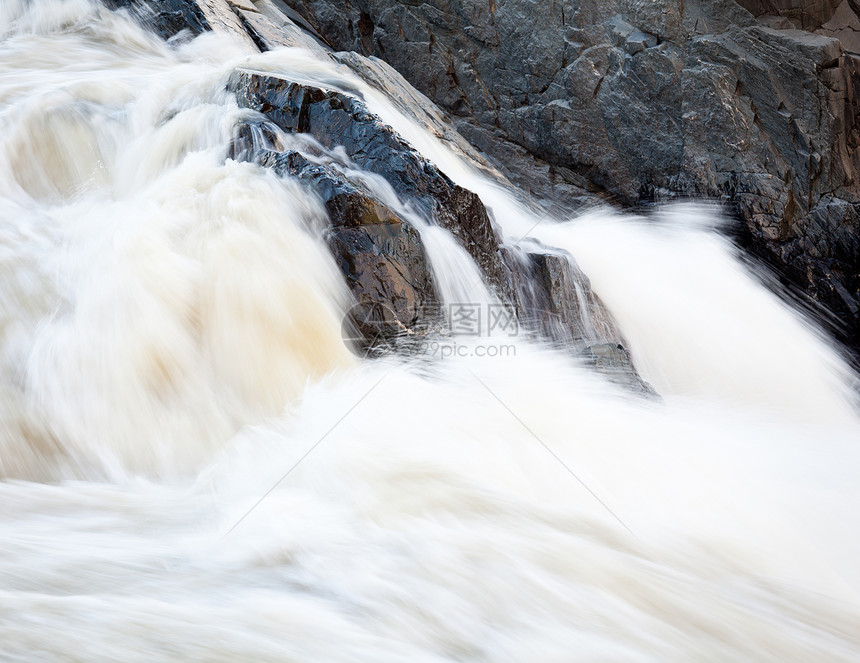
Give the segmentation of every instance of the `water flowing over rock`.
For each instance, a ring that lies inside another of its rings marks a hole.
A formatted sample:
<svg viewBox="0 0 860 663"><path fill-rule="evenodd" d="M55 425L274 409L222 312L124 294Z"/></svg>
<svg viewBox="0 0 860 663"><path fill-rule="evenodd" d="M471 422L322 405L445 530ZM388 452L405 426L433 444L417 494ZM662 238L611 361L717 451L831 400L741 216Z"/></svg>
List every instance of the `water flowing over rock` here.
<svg viewBox="0 0 860 663"><path fill-rule="evenodd" d="M310 134L328 149L343 148L351 161L366 171L382 176L398 194L413 204L430 222L440 225L453 233L482 269L491 283L500 293L505 294L506 280L499 252L498 240L486 210L477 195L455 184L434 165L424 158L394 131L368 110L359 98L339 92L295 83L273 74L239 69L231 78L229 85L242 105L263 112L284 131Z"/></svg>
<svg viewBox="0 0 860 663"><path fill-rule="evenodd" d="M105 4L114 9L126 8L133 12L140 19L142 23L149 26L164 39L170 39L184 30L188 30L192 34L200 34L211 27L197 3L184 0L105 0Z"/></svg>
<svg viewBox="0 0 860 663"><path fill-rule="evenodd" d="M477 196L453 183L353 96L291 82L275 74L238 69L228 84L243 106L263 112L280 130L313 136L325 150L344 149L351 163L384 178L399 195L458 237L499 293L517 302L526 327L572 352L614 381L653 396L653 389L641 380L632 363L616 325L571 256L542 253L528 254L525 267L515 264L519 259L515 250L504 250L508 258L504 263L486 210ZM253 157L259 164L274 168L279 174L297 177L315 190L327 208L333 227L328 236L329 245L359 305L356 326L370 342L425 330L439 323L426 253L416 232L362 185L323 164L312 164L296 153L285 154L266 151Z"/></svg>
<svg viewBox="0 0 860 663"><path fill-rule="evenodd" d="M843 337L856 347L860 344L860 202L858 110L860 78L851 38L860 27L853 2L784 0L700 1L569 0L490 2L416 3L391 0L340 3L332 0L288 0L335 48L377 55L396 67L409 81L455 117L458 129L518 184L547 199L567 201L572 208L594 193L628 206L686 196L705 196L726 202L742 221L742 243L773 265L793 283L837 313L845 325Z"/></svg>
<svg viewBox="0 0 860 663"><path fill-rule="evenodd" d="M378 60L330 52L272 0L193 0L203 17L161 13L175 4L142 1L115 12L92 0L3 0L0 4L0 422L0 635L3 661L323 661L327 663L504 663L524 661L752 661L856 663L860 644L860 531L850 526L860 508L860 420L851 370L811 320L770 293L741 261L707 205L675 205L650 219L599 208L567 223L537 210L446 126L444 114ZM433 166L427 180L452 189L436 170L479 197L498 232L499 260L527 335L464 244L435 220L434 202L349 155L342 139L282 129L264 108L239 108L226 83L235 70L263 70L302 87L302 100L324 95L340 132L364 136L361 118L331 106L357 99ZM494 327L473 314L463 326L422 335L420 308L435 299L502 313ZM398 338L379 360L358 359L345 347L343 321L353 302L373 348ZM596 370L635 388L625 347L662 400L613 385ZM655 32L641 29L624 38L633 58L659 47ZM192 38L191 19L216 33ZM459 0L427 1L448 9Z"/></svg>
<svg viewBox="0 0 860 663"><path fill-rule="evenodd" d="M186 15L192 32L215 21L220 29L239 30L261 50L300 40L381 56L454 116L457 128L511 180L557 208L571 209L606 198L628 206L701 195L722 201L743 221L737 239L808 295L828 306L842 321L837 334L855 348L860 341L860 189L856 91L860 80L851 44L860 23L852 2L786 0L734 2L589 3L560 0L535 6L517 1L496 7L408 5L392 0L370 0L361 7L333 5L330 0L209 0L198 5L177 0L121 0L168 17L175 28ZM422 195L425 209L464 243L498 289L505 284L491 228L475 199L454 190L442 206ZM376 66L358 54L335 55L353 69L371 70ZM414 185L393 177L396 191L423 194ZM379 160L370 166L390 174L394 164ZM224 14L241 20L237 28Z"/></svg>
<svg viewBox="0 0 860 663"><path fill-rule="evenodd" d="M644 394L656 396L654 389L640 378L626 349L626 342L610 312L592 289L588 278L581 270L572 256L562 251L526 250L516 247L503 247L503 255L510 272L519 305L519 318L525 327L562 348L572 350L575 355L615 382L631 387Z"/></svg>
<svg viewBox="0 0 860 663"><path fill-rule="evenodd" d="M329 215L331 227L326 234L327 243L358 305L351 310L351 323L367 342L359 347L369 349L375 344L384 346L398 337L424 331L437 320L429 313L439 309L426 252L417 231L380 201L358 181L349 179L331 167L312 163L296 152L284 153L265 151L257 154L255 160L263 166L271 168L280 175L296 177L310 187L322 200Z"/></svg>
<svg viewBox="0 0 860 663"><path fill-rule="evenodd" d="M382 177L402 199L428 221L448 229L468 251L502 300L514 303L526 329L569 351L613 380L650 396L656 392L639 377L612 316L596 295L571 255L541 252L523 254L517 247L500 248L493 225L479 197L456 185L365 106L359 94L301 84L269 72L237 70L227 85L243 106L261 112L283 132L311 135L324 150L343 149L348 164ZM387 348L392 340L439 329L441 315L426 252L417 232L356 178L347 176L335 163L310 163L297 152L284 151L263 124L241 125L232 156L270 167L283 176L298 177L321 198L333 223L326 240L358 304L348 317L364 348ZM222 15L230 14L241 19L241 27L259 51L282 45L299 44L344 64L393 98L401 110L445 138L451 146L495 178L497 172L447 125L445 118L428 107L403 79L384 62L352 53L334 54L319 45L319 33L285 5L265 1L211 0L190 16L210 15L204 27L214 24L211 16L220 16L216 29L233 32L237 27ZM633 53L656 46L656 39L648 33L637 31L627 33L626 47ZM158 4L149 7L149 13L167 10ZM197 33L198 25L192 22L186 27Z"/></svg>

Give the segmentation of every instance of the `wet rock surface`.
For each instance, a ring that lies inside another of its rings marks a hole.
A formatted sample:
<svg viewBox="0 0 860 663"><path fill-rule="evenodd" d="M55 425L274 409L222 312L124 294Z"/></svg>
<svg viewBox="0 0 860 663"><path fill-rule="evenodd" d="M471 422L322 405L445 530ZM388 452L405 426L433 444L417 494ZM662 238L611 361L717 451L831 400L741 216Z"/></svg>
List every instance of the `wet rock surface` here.
<svg viewBox="0 0 860 663"><path fill-rule="evenodd" d="M498 240L485 207L477 195L455 184L434 165L423 157L392 129L371 112L360 99L334 90L325 90L292 82L276 75L248 70L238 70L231 77L229 87L235 93L241 105L261 111L284 131L310 134L326 149L343 148L351 161L360 168L383 177L400 197L407 201L430 222L446 228L458 239L486 274L490 283L504 298L507 294L507 283L499 252Z"/></svg>
<svg viewBox="0 0 860 663"><path fill-rule="evenodd" d="M555 345L569 351L612 381L652 397L657 395L653 388L639 375L626 348L626 342L610 312L592 289L590 282L569 253L530 246L527 250L516 246L502 248L505 262L509 269L518 307L518 317L525 328Z"/></svg>
<svg viewBox="0 0 860 663"><path fill-rule="evenodd" d="M846 41L860 26L852 0L714 0L579 0L417 3L404 0L288 0L335 48L380 56L453 116L460 132L517 183L539 196L560 198L574 208L596 195L631 207L689 195L721 200L740 221L739 242L771 264L792 283L840 315L846 342L860 348L860 223L858 219L860 151L858 61L834 35Z"/></svg>
<svg viewBox="0 0 860 663"><path fill-rule="evenodd" d="M440 307L426 251L416 228L385 203L378 187L368 187L361 172L381 177L397 197L428 222L447 228L471 255L503 302L515 302L528 329L567 349L614 381L647 395L656 395L634 369L612 317L592 291L587 279L570 256L539 252L528 255L501 249L488 213L478 196L458 186L367 108L358 94L300 84L272 73L241 69L231 75L228 86L242 106L263 114L267 119L250 120L236 127L229 157L254 162L304 183L321 201L330 217L326 241L357 303L348 313L344 334L360 353L413 350L428 335L445 334L445 314ZM234 33L240 30L252 49L265 50L276 46L296 44L316 51L349 67L488 175L504 183L504 176L454 130L439 111L385 62L353 53L333 54L322 46L319 35L302 33L281 0L186 0L196 13L172 16L171 29L161 35L168 39L184 30L214 29ZM114 0L140 4L132 9L152 25L154 11L175 0ZM289 147L285 134L312 137L301 152ZM644 49L651 39L642 35Z"/></svg>
<svg viewBox="0 0 860 663"><path fill-rule="evenodd" d="M355 176L349 177L342 164L313 162L298 152L258 148L278 145L277 130L314 136L324 151L344 147L350 167L356 165L385 178L399 195L423 208L430 218L438 221L441 211L448 225L466 222L469 230L477 220L486 230L477 239L466 233L464 244L474 249L492 247L499 260L497 276L506 280L498 289L518 303L518 316L527 329L572 353L612 381L651 397L657 394L637 373L613 317L592 290L588 279L568 253L529 252L498 246L486 212L477 196L456 186L355 99L345 94L290 82L271 74L238 69L228 83L243 105L261 111L278 128L249 124L239 128L232 152L236 158L252 160L282 175L299 179L321 199L331 222L326 241L358 304L350 313L352 326L362 341L360 350L409 348L409 339L441 328L442 317L426 254L418 233ZM458 196L465 200L465 214L456 202ZM487 272L488 266L473 253L473 257Z"/></svg>
<svg viewBox="0 0 860 663"><path fill-rule="evenodd" d="M190 34L197 35L209 29L209 24L205 17L196 3L183 0L104 0L105 4L112 9L128 9L139 17L143 23L149 26L164 39L170 39L184 30L188 30Z"/></svg>
<svg viewBox="0 0 860 663"><path fill-rule="evenodd" d="M328 213L331 226L325 233L326 242L357 304L350 311L350 321L358 335L354 339L362 350L389 344L399 337L423 333L438 321L433 312L438 310L438 302L426 252L417 231L355 180L351 180L331 166L313 163L297 152L278 152L262 150L253 157L256 162L284 176L295 177L320 197Z"/></svg>

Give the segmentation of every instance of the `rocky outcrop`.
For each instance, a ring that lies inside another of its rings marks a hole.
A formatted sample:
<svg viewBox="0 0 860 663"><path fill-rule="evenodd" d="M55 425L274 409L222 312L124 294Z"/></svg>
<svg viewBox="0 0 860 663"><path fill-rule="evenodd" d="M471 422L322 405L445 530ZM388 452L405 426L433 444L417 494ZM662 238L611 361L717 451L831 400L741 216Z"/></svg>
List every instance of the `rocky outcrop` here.
<svg viewBox="0 0 860 663"><path fill-rule="evenodd" d="M361 94L297 83L274 73L241 69L232 73L228 85L240 104L266 118L250 116L236 127L228 155L235 160L251 161L304 184L324 205L330 224L324 236L356 302L345 320L344 337L360 354L421 349L422 339L454 331L438 300L427 253L415 224L436 224L448 229L470 254L502 301L516 305L520 321L533 333L570 352L612 380L644 395L657 396L637 374L612 316L596 296L571 256L558 252L523 252L518 246L500 247L490 218L479 197L454 183L363 104ZM174 13L174 0L111 0L128 6L168 40L187 31L213 29L230 33L241 29L251 50L265 50L281 45L298 45L345 65L481 170L504 183L506 178L452 128L437 108L380 59L327 50L309 25L302 32L281 0L187 0L189 15ZM170 29L160 28L163 17Z"/></svg>
<svg viewBox="0 0 860 663"><path fill-rule="evenodd" d="M355 96L293 82L271 73L237 69L228 85L243 106L263 112L272 124L247 124L239 128L232 150L235 158L253 160L283 176L295 177L315 193L326 208L331 224L326 241L358 304L350 313L361 350L409 346L409 338L440 329L441 317L426 254L417 231L353 174L355 166L384 178L401 198L458 237L499 291L518 304L518 317L528 330L569 351L613 381L650 396L657 395L637 374L613 317L592 290L588 279L568 254L557 252L525 252L517 247L499 247L490 220L478 196L455 185L378 118ZM319 152L319 163L284 147L277 131L313 136L317 144L304 148ZM338 148L340 164L331 159Z"/></svg>
<svg viewBox="0 0 860 663"><path fill-rule="evenodd" d="M476 2L469 0L417 3L399 0L287 0L336 48L380 56L451 114L465 137L493 158L519 184L540 196L561 196L576 204L593 194L632 206L684 196L710 197L724 201L742 222L741 242L775 266L789 280L842 316L850 343L860 345L860 202L857 61L832 36L838 11L851 11L851 1L749 0L744 7L732 0L571 0Z"/></svg>
<svg viewBox="0 0 860 663"><path fill-rule="evenodd" d="M558 347L569 351L612 381L623 385L645 395L656 396L654 389L640 377L626 349L626 343L612 315L591 287L589 279L581 270L572 256L565 252L536 246L526 250L516 245L503 248L503 255L511 277L518 305L518 319L524 328Z"/></svg>
<svg viewBox="0 0 860 663"><path fill-rule="evenodd" d="M170 39L184 30L188 30L192 34L197 35L209 29L209 24L199 7L196 3L190 3L183 0L104 0L105 4L113 9L128 9L138 16L144 24L149 26L164 39Z"/></svg>
<svg viewBox="0 0 860 663"><path fill-rule="evenodd" d="M815 30L830 20L842 0L739 0L739 4L760 20L767 19L781 18L788 22L788 25L774 21L767 21L777 27L795 27L806 30Z"/></svg>
<svg viewBox="0 0 860 663"><path fill-rule="evenodd" d="M355 179L350 179L330 165L312 163L297 152L277 152L264 150L254 154L254 160L283 176L295 177L318 195L325 207L331 224L325 235L328 246L356 302L350 311L350 322L358 333L352 340L359 342L359 350L378 349L400 337L425 332L436 320L427 314L439 309L426 251L417 232Z"/></svg>
<svg viewBox="0 0 860 663"><path fill-rule="evenodd" d="M229 86L243 106L261 111L284 131L310 134L326 149L342 148L353 163L362 169L383 177L401 198L408 201L430 222L444 227L455 236L483 270L491 284L504 299L509 299L507 280L500 256L497 237L485 207L477 195L455 184L435 166L409 145L403 138L371 112L359 98L332 90L326 90L292 82L273 74L238 69L230 79Z"/></svg>
<svg viewBox="0 0 860 663"><path fill-rule="evenodd" d="M424 334L440 327L439 304L427 254L418 232L386 204L359 178L348 175L343 166L318 152L319 161L314 161L285 145L276 127L270 123L249 121L236 127L229 155L236 160L252 161L272 170L279 175L297 180L315 195L325 208L330 223L323 236L356 304L349 309L344 329L344 340L360 354L385 352L402 344L403 339Z"/></svg>

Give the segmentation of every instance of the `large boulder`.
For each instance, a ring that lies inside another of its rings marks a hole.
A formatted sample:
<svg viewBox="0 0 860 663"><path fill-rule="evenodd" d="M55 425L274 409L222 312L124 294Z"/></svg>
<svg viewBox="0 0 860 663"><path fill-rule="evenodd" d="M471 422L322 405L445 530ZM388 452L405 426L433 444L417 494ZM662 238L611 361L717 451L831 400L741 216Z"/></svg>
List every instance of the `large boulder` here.
<svg viewBox="0 0 860 663"><path fill-rule="evenodd" d="M503 301L515 304L521 321L531 331L574 354L614 380L644 394L655 393L637 374L612 318L571 256L557 252L524 253L518 246L500 247L490 217L477 195L455 184L364 105L361 95L299 83L273 73L240 69L232 73L228 85L240 104L265 116L250 117L237 126L228 154L233 159L254 162L302 182L325 206L331 227L325 232L328 245L356 302L345 330L363 351L412 348L429 333L445 333L445 317L438 300L427 253L415 225L415 211L427 222L445 227L466 248ZM353 53L333 53L324 46L322 38L279 0L187 0L187 14L171 15L174 19L164 38L209 28L230 33L240 30L252 49L265 50L281 45L299 45L346 66L387 96L402 112L427 128L489 176L506 184L504 176L454 130L440 111L385 62ZM115 4L129 5L149 25L166 8L181 7L184 0L109 0ZM385 184L367 177L377 175Z"/></svg>
<svg viewBox="0 0 860 663"><path fill-rule="evenodd" d="M539 196L564 197L577 204L587 192L631 206L683 196L709 197L724 201L741 222L740 241L781 271L789 280L842 316L849 342L860 347L860 203L857 60L831 35L853 33L855 0L747 0L740 4L730 0L509 0L505 2L457 0L416 3L409 0L288 0L334 47L382 57L455 118L458 129L519 184Z"/></svg>
<svg viewBox="0 0 860 663"><path fill-rule="evenodd" d="M332 165L312 162L297 152L283 152L260 150L254 153L246 150L241 154L246 158L252 154L255 161L281 175L296 178L319 197L328 212L330 227L325 234L328 246L356 302L350 313L350 322L358 335L353 338L362 349L380 349L402 337L424 333L437 322L434 314L438 309L438 302L428 259L418 232L381 201L358 180L349 178Z"/></svg>
<svg viewBox="0 0 860 663"><path fill-rule="evenodd" d="M240 104L262 112L286 132L311 134L325 149L343 148L354 164L367 171L382 176L399 196L408 202L431 223L442 226L454 235L479 265L490 282L504 299L508 296L506 275L502 264L497 236L486 209L478 196L454 183L432 163L413 148L393 129L372 113L359 97L294 82L276 74L239 69L230 77L229 88L235 93Z"/></svg>

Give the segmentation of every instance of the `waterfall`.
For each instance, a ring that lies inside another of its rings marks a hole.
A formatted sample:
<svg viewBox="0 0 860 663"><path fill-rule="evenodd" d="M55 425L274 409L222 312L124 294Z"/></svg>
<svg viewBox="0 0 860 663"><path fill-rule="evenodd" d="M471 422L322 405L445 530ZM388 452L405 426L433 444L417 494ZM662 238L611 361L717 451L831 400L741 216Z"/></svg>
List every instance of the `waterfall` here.
<svg viewBox="0 0 860 663"><path fill-rule="evenodd" d="M853 661L860 650L860 536L853 525L860 502L860 430L853 373L815 323L768 291L719 231L720 213L704 204L669 207L646 219L601 208L567 220L542 217L415 101L418 95L359 76L355 63L300 44L254 54L246 42L215 32L167 43L93 0L13 0L0 7L0 495L0 659L6 660L639 661ZM331 245L331 217L317 189L253 154L290 151L375 195L373 213L394 215L404 236L418 235L429 262L426 288L442 307L466 303L484 315L497 306L516 308L521 325L474 336L452 327L422 337L423 351L360 359L343 343L343 320L355 302ZM336 146L287 132L239 104L228 86L236 70L270 71L294 81L355 96L455 184L481 197L510 271L529 272L518 288L492 282L469 243ZM659 398L647 398L593 369L619 348Z"/></svg>

